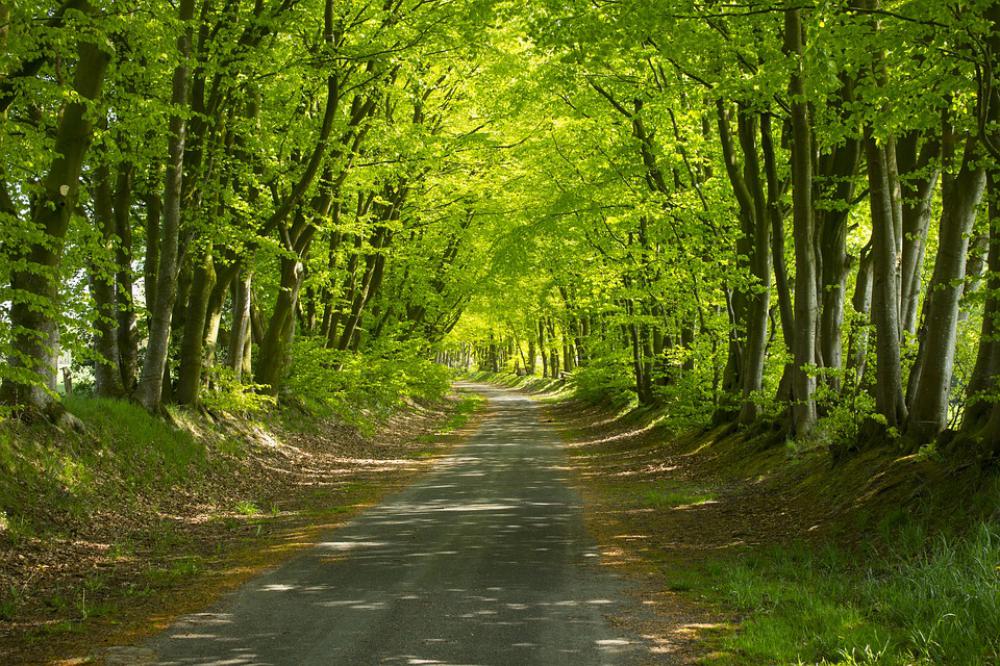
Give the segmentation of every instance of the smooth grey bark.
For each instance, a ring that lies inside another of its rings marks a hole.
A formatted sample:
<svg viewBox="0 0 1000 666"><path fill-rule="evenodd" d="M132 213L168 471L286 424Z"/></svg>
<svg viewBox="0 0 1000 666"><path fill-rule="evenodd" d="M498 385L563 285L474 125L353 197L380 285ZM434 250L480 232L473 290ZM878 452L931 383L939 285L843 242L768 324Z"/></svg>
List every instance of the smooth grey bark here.
<svg viewBox="0 0 1000 666"><path fill-rule="evenodd" d="M894 136L889 136L885 142L884 149L886 170L894 241L895 283L897 304L898 328L898 334L901 340L903 336L903 322L901 316L902 287L900 258L903 250L903 206L902 193L896 151L896 141Z"/></svg>
<svg viewBox="0 0 1000 666"><path fill-rule="evenodd" d="M250 268L244 268L233 284L232 307L232 329L229 348L229 365L237 381L241 380L244 372L249 371L249 367L244 363L247 358L245 351L250 345L251 294L252 274Z"/></svg>
<svg viewBox="0 0 1000 666"><path fill-rule="evenodd" d="M160 229L162 214L162 199L159 193L149 193L145 198L145 248L143 278L143 290L145 307L148 319L155 307L157 272L159 261Z"/></svg>
<svg viewBox="0 0 1000 666"><path fill-rule="evenodd" d="M893 428L901 426L906 420L906 409L903 397L900 361L900 340L899 295L896 268L897 247L892 209L891 187L885 147L878 145L870 127L865 128L865 148L869 181L872 227L872 250L873 262L872 285L872 319L875 329L877 359L876 364L875 396L877 411L884 417L886 427Z"/></svg>
<svg viewBox="0 0 1000 666"><path fill-rule="evenodd" d="M777 297L780 325L783 341L790 351L794 343L794 312L790 285L785 262L785 229L784 224L787 211L782 199L790 183L790 178L779 179L771 125L772 116L769 112L761 115L761 143L767 187L767 208L771 229L771 250L775 292ZM791 384L794 370L794 362L788 362L783 369L782 375L776 390L776 400L790 405L792 398Z"/></svg>
<svg viewBox="0 0 1000 666"><path fill-rule="evenodd" d="M896 153L900 176L902 196L902 229L903 233L901 262L901 308L900 313L903 331L914 335L916 331L919 302L922 289L921 285L927 236L932 215L932 203L941 168L935 162L941 145L936 138L925 138L918 151L919 133L910 131L896 142Z"/></svg>
<svg viewBox="0 0 1000 666"><path fill-rule="evenodd" d="M816 422L815 379L809 368L815 361L818 308L816 289L817 269L814 248L815 229L812 197L813 161L812 133L806 96L803 66L803 30L800 8L789 0L784 13L784 50L797 60L790 81L792 132L792 171L793 231L796 264L794 314L795 322L795 335L792 347L794 366L792 373L792 425L795 436L801 437L809 434Z"/></svg>
<svg viewBox="0 0 1000 666"><path fill-rule="evenodd" d="M208 299L204 326L201 358L203 368L210 368L214 363L216 353L219 343L223 312L227 296L231 291L233 282L240 271L240 264L235 260L230 259L230 263L221 265L221 268L216 261L216 280Z"/></svg>
<svg viewBox="0 0 1000 666"><path fill-rule="evenodd" d="M975 234L969 243L969 253L966 264L966 280L962 296L962 305L959 312L959 323L969 320L970 309L966 304L969 298L981 289L986 278L989 243L988 233L981 232Z"/></svg>
<svg viewBox="0 0 1000 666"><path fill-rule="evenodd" d="M916 379L915 388L910 405L906 433L918 443L930 441L946 428L948 420L948 408L954 362L959 307L963 290L969 239L985 185L985 170L975 163L979 157L976 140L970 138L967 143L959 172L953 176L945 174L942 186L942 210L934 270L925 302L919 353L912 374Z"/></svg>
<svg viewBox="0 0 1000 666"><path fill-rule="evenodd" d="M854 293L852 297L852 308L863 322L852 326L849 336L848 351L848 371L853 373L854 386L860 386L863 382L867 365L867 355L869 335L869 329L868 322L871 310L873 286L873 257L870 242L861 252L859 260Z"/></svg>
<svg viewBox="0 0 1000 666"><path fill-rule="evenodd" d="M181 214L181 197L183 189L186 127L186 115L179 112L172 115L169 122L168 154L163 202L162 230L158 236L159 260L157 266L155 298L151 311L148 343L140 378L135 391L135 399L151 412L161 409L175 298ZM194 0L179 0L179 18L186 26L176 40L180 61L173 73L171 102L176 109L187 107L193 31Z"/></svg>

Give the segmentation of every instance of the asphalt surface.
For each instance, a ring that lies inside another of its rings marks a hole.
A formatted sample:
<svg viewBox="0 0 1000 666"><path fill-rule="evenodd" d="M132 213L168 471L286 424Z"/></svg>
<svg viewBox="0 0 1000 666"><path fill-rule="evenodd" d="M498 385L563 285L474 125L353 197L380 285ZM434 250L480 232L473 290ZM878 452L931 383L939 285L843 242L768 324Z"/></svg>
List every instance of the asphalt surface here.
<svg viewBox="0 0 1000 666"><path fill-rule="evenodd" d="M304 665L430 664L499 666L628 664L636 661L644 646L610 625L606 618L621 598L620 582L597 567L598 552L584 530L580 498L567 484L568 473L556 434L540 420L536 405L520 394L486 386L469 387L489 397L489 415L470 439L415 484L330 534L326 541L223 598L215 608L183 618L146 646L151 663L163 665Z"/></svg>

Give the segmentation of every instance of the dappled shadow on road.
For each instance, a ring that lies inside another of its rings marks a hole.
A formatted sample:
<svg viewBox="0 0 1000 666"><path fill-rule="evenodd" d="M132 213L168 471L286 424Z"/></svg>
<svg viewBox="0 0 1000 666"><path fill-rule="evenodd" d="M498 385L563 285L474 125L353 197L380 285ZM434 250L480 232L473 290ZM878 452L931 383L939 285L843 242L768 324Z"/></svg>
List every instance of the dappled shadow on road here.
<svg viewBox="0 0 1000 666"><path fill-rule="evenodd" d="M611 664L638 663L650 654L647 642L612 628L606 618L621 598L616 582L593 565L600 555L584 531L579 497L567 486L568 469L551 430L540 425L533 404L515 394L493 391L489 417L479 433L457 453L441 461L432 475L328 537L287 565L251 582L211 611L186 617L152 645L159 655L152 663L167 665L308 664Z"/></svg>

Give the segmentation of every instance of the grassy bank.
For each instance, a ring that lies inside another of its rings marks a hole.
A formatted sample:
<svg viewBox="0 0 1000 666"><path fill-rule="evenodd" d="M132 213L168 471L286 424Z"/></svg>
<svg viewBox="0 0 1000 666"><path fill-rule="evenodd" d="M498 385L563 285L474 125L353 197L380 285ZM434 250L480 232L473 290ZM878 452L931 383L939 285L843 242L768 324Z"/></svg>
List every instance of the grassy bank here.
<svg viewBox="0 0 1000 666"><path fill-rule="evenodd" d="M105 646L127 642L166 623L173 615L201 608L223 591L314 542L322 531L336 527L361 509L403 485L458 441L480 403L480 398L463 393L437 403L412 404L383 421L370 437L338 420L311 417L299 411L271 412L265 419L223 418L175 409L169 422L126 402L73 397L67 406L87 427L82 435L11 421L0 424L0 651L10 663L43 663L53 658L86 657Z"/></svg>
<svg viewBox="0 0 1000 666"><path fill-rule="evenodd" d="M982 521L969 531L931 536L915 521L901 531L893 531L880 543L850 550L829 542L797 542L746 549L723 557L711 558L685 571L664 571L667 583L699 594L742 618L737 627L716 640L718 652L706 661L721 664L889 664L901 666L915 664L1000 664L1000 523Z"/></svg>

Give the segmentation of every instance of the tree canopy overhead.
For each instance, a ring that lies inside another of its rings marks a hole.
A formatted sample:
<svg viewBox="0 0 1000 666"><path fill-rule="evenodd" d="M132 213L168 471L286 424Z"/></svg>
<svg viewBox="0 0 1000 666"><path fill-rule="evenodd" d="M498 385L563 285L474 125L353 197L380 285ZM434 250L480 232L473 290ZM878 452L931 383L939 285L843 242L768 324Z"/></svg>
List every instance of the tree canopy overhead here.
<svg viewBox="0 0 1000 666"><path fill-rule="evenodd" d="M134 0L0 1L0 322L2 400L17 410L63 418L57 391L60 367L100 395L135 399L155 412L166 402L195 405L251 394L293 400L375 384L411 385L437 372L428 362L569 377L582 394L666 405L685 418L775 424L792 437L823 437L839 446L901 438L914 448L953 432L985 456L1000 452L1000 408L997 396L1000 230L994 229L1000 97L996 84L999 3L916 0L602 2L467 0L180 0L175 5Z"/></svg>

